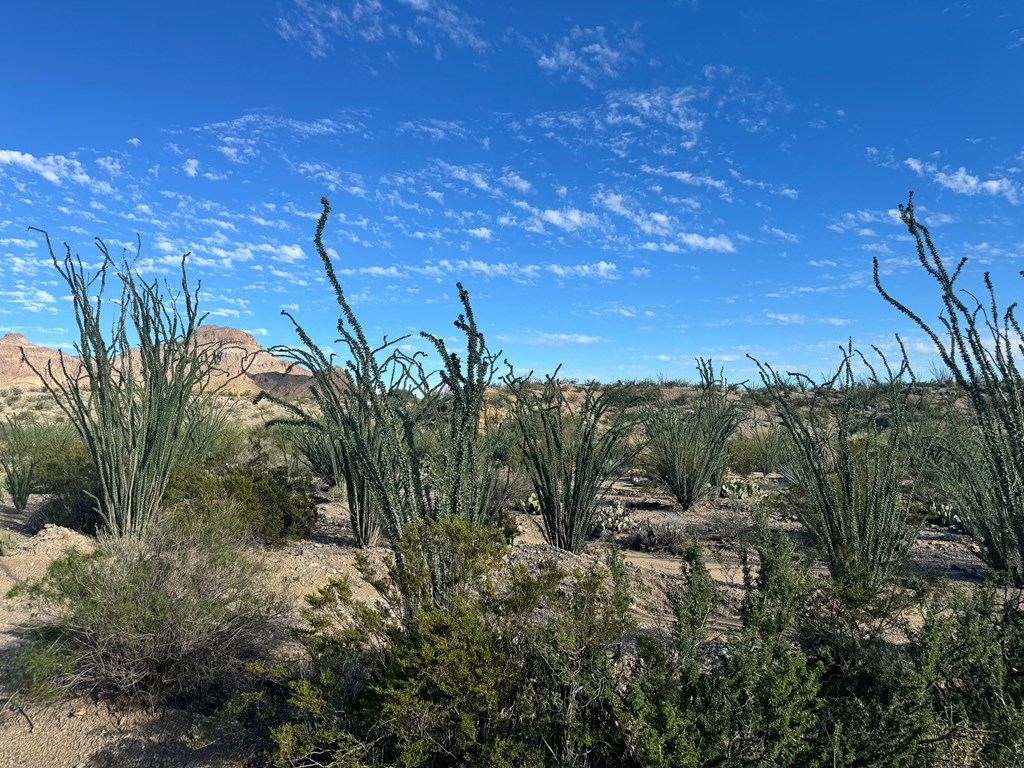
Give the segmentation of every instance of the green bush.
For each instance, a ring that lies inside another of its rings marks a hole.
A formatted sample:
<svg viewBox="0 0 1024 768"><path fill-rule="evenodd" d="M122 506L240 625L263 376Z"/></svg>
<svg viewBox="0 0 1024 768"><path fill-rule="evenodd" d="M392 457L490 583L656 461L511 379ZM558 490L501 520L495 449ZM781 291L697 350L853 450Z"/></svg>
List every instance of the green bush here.
<svg viewBox="0 0 1024 768"><path fill-rule="evenodd" d="M103 525L96 500L100 491L98 478L95 467L83 441L70 427L53 426L49 429L44 451L37 461L34 482L36 491L48 497L28 519L27 524L31 531L36 532L48 523L69 528L91 535L96 533Z"/></svg>
<svg viewBox="0 0 1024 768"><path fill-rule="evenodd" d="M676 523L668 522L655 523L650 521L638 531L633 546L641 551L655 553L666 553L679 556L686 552L691 544L693 534Z"/></svg>
<svg viewBox="0 0 1024 768"><path fill-rule="evenodd" d="M207 518L177 516L155 522L143 535L119 538L103 537L91 554L72 549L54 561L40 580L15 587L10 596L27 596L34 604L40 617L30 627L34 639L17 660L24 684L32 691L98 692L120 699L172 704L195 710L215 706L245 686L247 663L266 657L279 635L283 606L258 558L240 549L239 527L230 523L231 510L223 507Z"/></svg>
<svg viewBox="0 0 1024 768"><path fill-rule="evenodd" d="M787 438L783 429L773 425L766 427L760 427L747 434L737 434L730 438L726 445L729 468L738 474L746 476L756 471L766 475L776 472L785 463L788 450Z"/></svg>
<svg viewBox="0 0 1024 768"><path fill-rule="evenodd" d="M319 518L316 500L310 494L310 478L305 475L293 475L284 467L269 466L263 461L258 460L247 464L235 465L216 471L191 465L180 465L172 473L163 499L166 506L185 506L198 516L206 515L224 499L234 508L234 515L251 535L268 545L277 546L288 540L306 538L314 531Z"/></svg>
<svg viewBox="0 0 1024 768"><path fill-rule="evenodd" d="M503 552L496 533L485 534L452 517L408 527L399 549L403 553L378 580L386 597L431 591L431 569L414 563L421 548L448 551L462 566L458 576L463 585L442 608L432 599L421 599L410 612L394 611L390 605L369 606L355 601L347 582L334 582L309 599L308 628L299 634L313 662L309 674L290 680L285 692L277 687L280 676L272 678L261 700L249 696L236 711L261 716L271 727L274 760L279 765L523 766L562 765L620 765L629 748L617 719L621 706L623 644L631 626L628 587L620 560L610 560L611 579L603 568L569 577L549 562L532 572L516 567L499 579L493 574L495 561Z"/></svg>
<svg viewBox="0 0 1024 768"><path fill-rule="evenodd" d="M703 563L701 548L694 540L683 554L683 584L671 594L676 619L670 635L649 634L638 639L636 669L628 684L628 728L632 733L639 764L646 766L750 765L787 766L824 765L813 761L822 755L813 737L821 704L818 692L820 670L785 639L806 590L806 570L796 564L790 543L783 537L763 536L758 545L759 573L755 576L749 563L744 559L745 595L741 609L742 631L723 648L711 640L710 619L721 595Z"/></svg>

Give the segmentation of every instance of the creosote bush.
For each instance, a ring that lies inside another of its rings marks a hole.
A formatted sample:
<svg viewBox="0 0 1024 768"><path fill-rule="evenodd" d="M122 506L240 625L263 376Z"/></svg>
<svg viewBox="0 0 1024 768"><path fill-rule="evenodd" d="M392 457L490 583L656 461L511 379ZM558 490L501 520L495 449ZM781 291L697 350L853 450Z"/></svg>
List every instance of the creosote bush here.
<svg viewBox="0 0 1024 768"><path fill-rule="evenodd" d="M628 748L627 735L617 724L624 667L621 662L627 628L631 627L627 578L619 560L570 577L548 561L533 573L519 566L497 580L494 566L504 549L496 532L486 532L452 516L407 527L399 548L406 556L392 560L383 574L368 574L385 597L376 607L356 602L346 581L333 582L311 598L304 614L309 627L299 633L313 664L303 677L270 676L262 696L244 697L233 711L243 717L260 716L271 728L272 754L277 765L383 765L424 766L617 765ZM430 568L418 558L427 540L432 548L456 552L461 589L446 589L443 607L427 595L433 588ZM411 602L401 594L422 596Z"/></svg>
<svg viewBox="0 0 1024 768"><path fill-rule="evenodd" d="M40 617L29 627L34 638L17 660L25 684L31 691L96 692L119 699L172 704L198 710L213 707L244 688L249 663L266 657L280 636L285 607L259 557L240 548L242 529L225 503L207 517L178 515L156 518L145 532L130 536L100 538L91 553L70 549L53 562L42 579L17 586L10 595L30 598Z"/></svg>
<svg viewBox="0 0 1024 768"><path fill-rule="evenodd" d="M165 505L191 510L195 516L207 517L228 503L232 508L232 515L250 536L267 545L278 546L289 540L306 538L314 531L319 518L316 500L310 495L311 478L306 474L293 475L283 466L271 466L264 454L244 464L233 465L220 469L206 469L192 465L181 465L171 474L164 498Z"/></svg>

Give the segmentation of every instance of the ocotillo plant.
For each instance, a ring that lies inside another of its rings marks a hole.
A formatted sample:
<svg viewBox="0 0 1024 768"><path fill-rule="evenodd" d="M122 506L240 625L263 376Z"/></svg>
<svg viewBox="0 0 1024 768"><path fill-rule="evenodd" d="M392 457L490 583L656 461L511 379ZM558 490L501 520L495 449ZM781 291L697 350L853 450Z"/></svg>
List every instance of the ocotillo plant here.
<svg viewBox="0 0 1024 768"><path fill-rule="evenodd" d="M259 398L275 400L293 414L286 422L320 431L339 445L339 454L347 457L349 470L367 487L383 528L393 545L399 541L406 526L421 519L452 515L475 522L486 522L490 488L488 458L481 449L481 421L485 392L493 377L497 355L489 352L473 315L467 290L458 285L463 311L454 324L467 340L464 359L448 349L443 339L423 331L420 335L441 358L440 370L429 370L423 353L408 354L397 346L406 336L371 345L351 307L322 240L330 210L329 202L324 198L314 241L341 312L336 328L348 357L341 375L332 360L288 312L304 348L281 348L277 350L312 372L314 382L311 392L318 408L313 413L262 393ZM422 441L427 434L436 447L432 462L423 461Z"/></svg>
<svg viewBox="0 0 1024 768"><path fill-rule="evenodd" d="M526 469L539 502L545 535L551 545L573 552L582 552L593 525L593 517L598 496L636 453L629 441L637 421L635 406L639 399L621 385L603 387L594 382L584 387L581 402L575 406L568 400L566 383L557 379L558 370L540 383L510 373L505 380L511 400L511 412L520 438Z"/></svg>
<svg viewBox="0 0 1024 768"><path fill-rule="evenodd" d="M9 417L0 423L0 467L4 475L4 486L10 495L14 506L19 511L24 511L31 492L36 463L43 436L41 426L37 423L24 417Z"/></svg>
<svg viewBox="0 0 1024 768"><path fill-rule="evenodd" d="M185 256L181 263L181 294L167 297L156 280L146 283L132 261L124 260L119 271L103 240L95 240L103 260L98 272L89 276L80 257L72 255L69 245L62 259L55 254L48 233L43 233L54 267L70 291L78 329L75 350L79 358L75 363L62 354L57 365L48 362L45 371L38 370L22 355L85 442L98 473L100 492L96 502L106 530L116 537L144 530L157 512L171 470L191 442L190 435L203 421L192 417L211 394L210 378L218 359L218 350L197 344L196 332L205 317L198 309L199 285L190 290L185 271ZM121 288L117 301L106 295L107 282L112 273ZM112 331L105 332L106 315L101 312L107 304L114 304Z"/></svg>
<svg viewBox="0 0 1024 768"><path fill-rule="evenodd" d="M900 367L894 370L879 350L884 375L880 375L864 355L854 351L850 344L836 373L819 384L802 374L790 373L786 379L769 366L754 360L767 392L774 402L792 442L791 465L786 473L808 501L793 508L817 544L834 580L852 596L869 597L892 582L906 566L909 550L917 531L909 522L910 496L900 488L910 468L905 425L912 374L904 351ZM854 411L861 399L854 373L855 360L868 369L868 384L875 390L879 403L868 415L862 434L852 434L853 420L865 418ZM794 386L800 402L793 399Z"/></svg>
<svg viewBox="0 0 1024 768"><path fill-rule="evenodd" d="M716 490L728 459L726 444L739 425L742 414L738 403L728 398L730 387L714 373L712 361L702 359L697 362L700 378L700 394L691 410L664 403L649 408L643 420L647 439L642 458L643 466L659 480L665 484L682 507L687 509Z"/></svg>
<svg viewBox="0 0 1024 768"><path fill-rule="evenodd" d="M891 295L882 285L878 259L874 260L874 281L879 294L917 325L928 336L956 384L965 392L973 411L976 441L947 444L947 456L954 466L947 489L958 514L981 547L986 562L1018 586L1024 585L1024 383L1017 359L1024 353L1024 333L1015 315L1016 302L1000 311L990 274L985 272L986 305L958 285L968 259L964 256L951 271L940 256L928 229L916 219L912 193L905 206L900 206L900 216L914 240L919 261L926 274L934 280L940 294L941 310L937 326L926 321L920 314Z"/></svg>
<svg viewBox="0 0 1024 768"><path fill-rule="evenodd" d="M365 475L360 470L352 452L347 448L349 441L344 438L346 425L333 419L339 414L332 407L321 412L321 418L317 427L305 426L296 429L293 439L296 448L303 456L314 474L332 486L344 489L352 531L357 543L361 547L373 546L377 541L380 530L380 522ZM377 433L366 412L355 402L342 410L353 415L355 419L346 426L359 430L363 440L374 447ZM338 394L342 399L357 398L356 394L347 390Z"/></svg>

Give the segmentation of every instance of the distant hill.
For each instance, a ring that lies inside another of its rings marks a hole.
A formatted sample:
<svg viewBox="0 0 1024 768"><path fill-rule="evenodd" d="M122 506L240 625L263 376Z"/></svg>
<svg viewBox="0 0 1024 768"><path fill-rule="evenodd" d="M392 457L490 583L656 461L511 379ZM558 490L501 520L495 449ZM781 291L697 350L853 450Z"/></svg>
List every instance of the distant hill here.
<svg viewBox="0 0 1024 768"><path fill-rule="evenodd" d="M306 370L293 366L290 362L274 355L260 345L252 334L233 328L206 324L198 329L196 337L198 345L211 347L219 351L220 357L213 381L214 385L226 384L225 391L240 395L254 395L262 390L286 398L301 397L307 393L313 377ZM55 372L60 370L62 355L60 351L36 344L20 333L9 333L0 338L0 388L20 387L35 388L42 385L30 366L25 361L25 357L38 371L45 372L49 364ZM77 368L79 358L64 353L63 364L70 372Z"/></svg>

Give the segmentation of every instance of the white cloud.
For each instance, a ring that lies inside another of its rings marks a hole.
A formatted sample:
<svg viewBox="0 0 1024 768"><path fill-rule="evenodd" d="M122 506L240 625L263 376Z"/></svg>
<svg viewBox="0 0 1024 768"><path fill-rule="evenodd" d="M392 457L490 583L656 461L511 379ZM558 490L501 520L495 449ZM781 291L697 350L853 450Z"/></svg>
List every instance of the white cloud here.
<svg viewBox="0 0 1024 768"><path fill-rule="evenodd" d="M103 170L111 176L114 177L120 176L122 171L119 161L112 157L106 156L108 157L102 157L96 160L96 164Z"/></svg>
<svg viewBox="0 0 1024 768"><path fill-rule="evenodd" d="M181 168L187 176L191 178L195 178L198 175L199 161L195 159L187 159Z"/></svg>
<svg viewBox="0 0 1024 768"><path fill-rule="evenodd" d="M129 139L127 143L137 148L142 145L142 141L136 137L134 137Z"/></svg>
<svg viewBox="0 0 1024 768"><path fill-rule="evenodd" d="M724 235L718 235L709 237L693 233L682 233L678 235L678 240L683 243L686 247L697 250L709 250L724 253L732 253L736 251L735 247L729 238Z"/></svg>
<svg viewBox="0 0 1024 768"><path fill-rule="evenodd" d="M399 39L415 46L421 46L425 43L421 33L435 41L445 41L483 53L489 46L478 30L481 24L478 20L464 13L451 0L400 0L400 5L387 7L379 0L354 0L346 10L334 3L311 0L294 0L292 9L286 15L276 19L277 32L283 39L303 45L310 56L324 59L334 48L334 38L355 39L367 42L382 42L389 39Z"/></svg>
<svg viewBox="0 0 1024 768"><path fill-rule="evenodd" d="M522 178L516 173L508 170L499 180L503 185L523 194L530 192L533 188L532 184L528 181Z"/></svg>
<svg viewBox="0 0 1024 768"><path fill-rule="evenodd" d="M504 335L498 336L498 340L504 342L512 342L543 346L560 346L570 344L581 344L586 345L610 342L607 338L585 334L571 333L556 333L540 332L520 338Z"/></svg>
<svg viewBox="0 0 1024 768"><path fill-rule="evenodd" d="M934 175L934 180L944 187L958 193L968 195L985 194L1003 197L1015 205L1018 201L1018 189L1012 181L1006 178L996 178L984 180L968 172L965 167L961 167L952 173L939 172Z"/></svg>
<svg viewBox="0 0 1024 768"><path fill-rule="evenodd" d="M729 193L729 184L723 180L715 178L707 174L695 174L689 171L672 170L661 167L653 167L646 164L641 166L641 170L647 173L658 175L673 179L687 185L713 189L726 195Z"/></svg>
<svg viewBox="0 0 1024 768"><path fill-rule="evenodd" d="M18 238L0 238L0 247L8 247L28 249L38 248L38 242L34 240Z"/></svg>
<svg viewBox="0 0 1024 768"><path fill-rule="evenodd" d="M97 181L91 178L78 160L60 155L49 155L45 157L37 157L31 154L12 150L0 150L0 166L11 166L35 174L56 185L61 186L68 180L88 187L96 192L109 194L113 191L111 186L106 182Z"/></svg>
<svg viewBox="0 0 1024 768"><path fill-rule="evenodd" d="M436 141L448 139L453 137L463 139L467 137L467 131L459 122L434 119L424 119L426 120L410 121L404 122L398 129L398 133L409 133L426 137Z"/></svg>
<svg viewBox="0 0 1024 768"><path fill-rule="evenodd" d="M806 319L805 315L797 313L768 313L767 316L770 319L783 324L801 324L805 323Z"/></svg>
<svg viewBox="0 0 1024 768"><path fill-rule="evenodd" d="M598 78L617 78L624 66L631 62L644 45L632 32L620 35L618 41L610 42L604 27L586 28L574 25L569 34L556 43L548 52L541 53L537 62L540 69L559 74L565 78L573 78L588 87L595 88Z"/></svg>
<svg viewBox="0 0 1024 768"><path fill-rule="evenodd" d="M268 254L275 260L287 263L294 263L307 257L301 246L297 244L287 245L276 245L264 243L256 246L247 246L254 251Z"/></svg>
<svg viewBox="0 0 1024 768"><path fill-rule="evenodd" d="M568 232L572 232L580 229L591 228L599 226L599 220L594 214L570 207L559 210L547 209L538 212L537 217L542 221L553 225Z"/></svg>
<svg viewBox="0 0 1024 768"><path fill-rule="evenodd" d="M19 282L14 290L0 291L0 295L6 299L5 303L14 308L33 313L42 312L57 313L56 298L49 292L39 288L25 285ZM9 310L0 310L0 313L7 313Z"/></svg>
<svg viewBox="0 0 1024 768"><path fill-rule="evenodd" d="M562 265L552 264L547 266L547 270L560 277L576 276L581 277L596 277L610 280L618 278L618 270L616 264L604 261L600 261L593 264L571 265Z"/></svg>
<svg viewBox="0 0 1024 768"><path fill-rule="evenodd" d="M256 148L257 143L255 139L247 138L241 138L233 136L227 136L222 139L222 144L216 147L217 151L233 163L240 164L244 164L257 157L259 153Z"/></svg>
<svg viewBox="0 0 1024 768"><path fill-rule="evenodd" d="M762 228L763 231L787 242L794 243L798 243L800 240L799 236L795 234L787 232L777 227L770 227L765 224Z"/></svg>
<svg viewBox="0 0 1024 768"><path fill-rule="evenodd" d="M918 175L931 177L937 184L956 193L971 196L978 194L1002 197L1015 206L1022 198L1022 188L1007 177L996 177L984 179L970 172L963 165L955 170L940 170L935 164L908 157L903 163Z"/></svg>
<svg viewBox="0 0 1024 768"><path fill-rule="evenodd" d="M466 230L467 234L481 239L488 240L492 237L492 230L486 227L480 227L472 229Z"/></svg>

